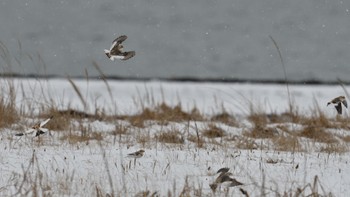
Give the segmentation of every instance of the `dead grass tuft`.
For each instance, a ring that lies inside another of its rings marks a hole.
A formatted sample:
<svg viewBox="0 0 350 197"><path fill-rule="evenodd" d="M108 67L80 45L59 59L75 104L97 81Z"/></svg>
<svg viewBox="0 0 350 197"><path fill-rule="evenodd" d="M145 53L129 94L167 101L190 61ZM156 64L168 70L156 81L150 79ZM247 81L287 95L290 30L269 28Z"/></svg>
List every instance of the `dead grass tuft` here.
<svg viewBox="0 0 350 197"><path fill-rule="evenodd" d="M302 118L301 114L300 116L297 112L291 111L293 112L285 112L281 114L277 114L273 113L269 114L266 115L269 123L282 123L291 122L298 123Z"/></svg>
<svg viewBox="0 0 350 197"><path fill-rule="evenodd" d="M235 141L235 147L239 149L243 149L250 150L258 149L259 147L259 145L252 139L250 139L246 137L238 137Z"/></svg>
<svg viewBox="0 0 350 197"><path fill-rule="evenodd" d="M267 126L264 127L260 125L256 125L249 131L245 131L243 134L248 137L255 138L260 138L264 139L267 138L271 138L275 137L278 133L276 129L276 128L267 127Z"/></svg>
<svg viewBox="0 0 350 197"><path fill-rule="evenodd" d="M152 120L157 121L161 124L168 124L168 122L179 122L191 120L203 120L203 118L197 108L193 108L191 112L189 113L183 111L180 104L179 104L174 107L172 107L163 102L163 103L157 106L153 109L147 108L147 107L143 109L143 111L139 114L127 117L126 117L133 126L144 128L144 121L148 120Z"/></svg>
<svg viewBox="0 0 350 197"><path fill-rule="evenodd" d="M9 93L8 94L8 95L6 99L3 95L0 95L0 128L7 127L16 122L20 119L19 114L16 109L15 100L16 102L16 95L15 90L12 83L10 82L8 82Z"/></svg>
<svg viewBox="0 0 350 197"><path fill-rule="evenodd" d="M247 117L250 122L256 126L264 127L268 124L268 120L269 120L266 114L262 113L253 113L251 114Z"/></svg>
<svg viewBox="0 0 350 197"><path fill-rule="evenodd" d="M279 151L294 151L292 152L298 151L298 152L302 151L302 147L297 137L293 136L278 136L272 140L275 146L275 149Z"/></svg>
<svg viewBox="0 0 350 197"><path fill-rule="evenodd" d="M302 119L301 120L301 124L314 126L315 127L332 128L334 127L334 124L322 113L319 114L311 117L305 117Z"/></svg>
<svg viewBox="0 0 350 197"><path fill-rule="evenodd" d="M350 141L350 136L345 136L343 137L342 138L342 139L344 142L349 143Z"/></svg>
<svg viewBox="0 0 350 197"><path fill-rule="evenodd" d="M207 129L204 130L203 133L204 136L209 138L224 137L226 134L226 132L222 129L213 124L209 124Z"/></svg>
<svg viewBox="0 0 350 197"><path fill-rule="evenodd" d="M324 152L329 154L336 153L344 153L348 151L348 149L344 144L336 143L332 143L330 144L326 144L320 148L320 152Z"/></svg>
<svg viewBox="0 0 350 197"><path fill-rule="evenodd" d="M156 136L156 137L159 142L168 143L178 144L182 144L184 143L184 139L180 132L178 130L174 129L171 129L173 130L163 133L162 133Z"/></svg>
<svg viewBox="0 0 350 197"><path fill-rule="evenodd" d="M7 127L16 122L19 120L19 116L16 109L14 105L14 103L5 101L5 99L4 98L0 98L0 128Z"/></svg>
<svg viewBox="0 0 350 197"><path fill-rule="evenodd" d="M238 127L238 124L235 118L226 112L225 112L218 114L214 115L211 119L211 121L215 121L220 122L233 127Z"/></svg>
<svg viewBox="0 0 350 197"><path fill-rule="evenodd" d="M90 133L86 135L82 135L72 134L65 135L59 139L63 141L67 141L71 144L74 144L83 142L87 142L91 140L94 140L99 141L103 140L103 138L102 133L98 132L90 132Z"/></svg>
<svg viewBox="0 0 350 197"><path fill-rule="evenodd" d="M61 131L69 130L71 123L71 117L60 113L60 111L55 107L49 107L51 108L47 109L47 112L43 113L42 117L47 117L48 115L53 116L53 118L46 127L50 130Z"/></svg>
<svg viewBox="0 0 350 197"><path fill-rule="evenodd" d="M152 140L150 135L146 134L142 134L142 135L137 136L136 141L137 139L137 142L141 144L143 146L147 145L145 144L151 141Z"/></svg>
<svg viewBox="0 0 350 197"><path fill-rule="evenodd" d="M315 126L310 125L305 127L297 134L300 137L304 137L315 140L315 141L325 143L334 143L338 141L332 136L334 135L331 134L326 132L324 128L325 127Z"/></svg>

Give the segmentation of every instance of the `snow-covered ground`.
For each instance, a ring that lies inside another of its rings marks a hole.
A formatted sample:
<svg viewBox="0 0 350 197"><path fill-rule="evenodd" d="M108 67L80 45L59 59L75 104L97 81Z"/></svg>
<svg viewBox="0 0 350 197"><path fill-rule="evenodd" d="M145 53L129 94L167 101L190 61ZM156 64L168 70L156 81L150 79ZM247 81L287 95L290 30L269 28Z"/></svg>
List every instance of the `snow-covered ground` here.
<svg viewBox="0 0 350 197"><path fill-rule="evenodd" d="M77 125L69 131L52 131L37 138L13 136L19 129L15 126L1 129L0 150L0 196L41 196L45 195L60 196L94 196L112 194L119 196L133 196L142 191L156 192L161 196L178 196L189 191L189 196L243 196L239 188L247 191L250 196L272 196L283 195L285 191L295 194L298 187L304 196L316 191L324 196L330 192L336 196L347 196L350 192L350 152L332 153L330 154L316 151L312 147L308 151L296 152L277 151L266 146L263 150L257 149L238 149L236 137L241 138L244 127L250 127L245 118L239 118L243 127L233 127L220 123L216 124L225 130L228 136L232 137L231 141L220 138L208 139L201 149L186 136L196 135L196 129L205 129L209 123L197 121L181 122L162 125L149 121L148 127L129 127L126 120L104 121L84 119L80 120L72 120L71 125ZM73 80L87 104L84 108L81 100L72 86L67 80L55 79L44 81L29 79L11 80L16 91L16 105L35 117L24 116L19 124L29 127L39 119L34 115L40 112L40 106L54 103L62 109L69 107L90 112L103 109L112 114L133 114L141 111L142 106L151 106L162 101L175 107L179 102L185 111L190 111L195 106L204 114L209 116L224 111L238 117L244 117L250 114L250 108L267 113L282 113L288 110L288 95L285 85L188 83L108 81L110 92L104 81ZM336 112L333 106L326 106L328 101L337 96L346 94L340 86L310 86L292 85L290 89L292 101L299 113L311 115L316 102L321 110L329 117L335 117ZM216 178L215 172L222 167L229 167L235 179L243 183L242 186L227 188L219 187L215 193L208 187ZM80 134L79 125L83 125L89 131L101 134L103 140L93 140L72 142L64 138L69 134ZM156 135L176 129L184 137L184 142L179 144L163 143L156 140ZM145 155L137 159L128 158L127 154L140 149L145 149ZM111 135L119 125L124 125L128 132L122 135ZM7 81L2 80L2 95L7 95L8 91ZM349 131L335 128L333 132L347 133ZM310 140L308 146L317 146L317 142ZM348 111L344 110L344 117L348 117Z"/></svg>

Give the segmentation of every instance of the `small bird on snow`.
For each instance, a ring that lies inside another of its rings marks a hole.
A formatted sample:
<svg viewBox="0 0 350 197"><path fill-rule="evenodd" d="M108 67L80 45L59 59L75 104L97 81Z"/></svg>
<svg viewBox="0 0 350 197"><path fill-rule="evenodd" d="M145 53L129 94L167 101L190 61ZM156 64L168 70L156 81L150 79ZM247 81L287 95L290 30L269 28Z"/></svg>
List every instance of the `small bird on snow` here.
<svg viewBox="0 0 350 197"><path fill-rule="evenodd" d="M139 158L143 156L145 151L142 149L141 150L128 154L128 157L134 158L136 158L134 159Z"/></svg>
<svg viewBox="0 0 350 197"><path fill-rule="evenodd" d="M15 136L21 136L30 134L34 132L35 132L35 136L33 137L36 137L47 132L48 130L47 128L43 128L43 126L45 126L53 117L52 115L51 117L41 122L36 124L28 130L22 133L15 134Z"/></svg>
<svg viewBox="0 0 350 197"><path fill-rule="evenodd" d="M338 114L342 114L342 108L341 104L343 104L347 109L347 102L345 96L341 96L334 98L334 99L327 103L327 106L331 104L334 104L336 109L338 113Z"/></svg>
<svg viewBox="0 0 350 197"><path fill-rule="evenodd" d="M114 40L110 48L110 50L105 49L104 51L108 58L114 61L114 59L126 60L132 58L134 55L135 57L135 51L129 51L123 52L123 48L122 42L126 40L127 38L127 36L125 35L121 35L123 36L120 36Z"/></svg>

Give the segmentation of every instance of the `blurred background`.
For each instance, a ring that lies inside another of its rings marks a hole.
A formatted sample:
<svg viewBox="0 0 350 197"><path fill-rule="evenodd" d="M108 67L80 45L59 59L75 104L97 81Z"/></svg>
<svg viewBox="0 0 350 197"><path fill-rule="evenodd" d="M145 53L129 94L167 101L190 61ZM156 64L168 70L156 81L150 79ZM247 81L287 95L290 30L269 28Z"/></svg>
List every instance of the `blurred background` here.
<svg viewBox="0 0 350 197"><path fill-rule="evenodd" d="M270 39L269 34L275 39L281 51L285 64L288 79L301 81L318 80L324 82L337 81L338 78L349 82L350 66L350 1L304 0L192 0L117 0L1 0L0 5L0 41L8 50L8 60L0 59L1 73L12 72L22 74L70 76L84 76L85 70L92 76L99 76L93 65L94 60L107 76L164 78L185 77L197 79L204 79L283 80L284 76L277 50ZM115 38L124 34L129 37L124 43L125 50L136 50L136 56L126 61L109 61L102 50L108 49Z"/></svg>

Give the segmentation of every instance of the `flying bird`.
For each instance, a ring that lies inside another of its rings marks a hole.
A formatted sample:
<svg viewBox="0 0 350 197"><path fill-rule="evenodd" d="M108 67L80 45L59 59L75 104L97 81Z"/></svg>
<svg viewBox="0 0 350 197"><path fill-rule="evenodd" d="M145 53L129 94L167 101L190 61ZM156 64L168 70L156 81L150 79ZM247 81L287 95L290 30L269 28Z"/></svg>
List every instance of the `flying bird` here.
<svg viewBox="0 0 350 197"><path fill-rule="evenodd" d="M139 158L143 156L145 151L142 149L141 150L128 154L128 157L132 158L136 158L134 159Z"/></svg>
<svg viewBox="0 0 350 197"><path fill-rule="evenodd" d="M15 136L21 136L31 134L35 132L35 136L34 137L40 136L41 135L47 132L48 130L47 128L43 128L43 126L45 126L53 117L52 115L51 117L41 122L36 124L28 130L22 133L15 134Z"/></svg>
<svg viewBox="0 0 350 197"><path fill-rule="evenodd" d="M341 103L342 104L347 108L347 102L345 96L341 96L334 98L334 99L327 103L327 106L331 104L334 104L335 107L338 113L338 114L342 114L342 107Z"/></svg>
<svg viewBox="0 0 350 197"><path fill-rule="evenodd" d="M111 46L110 49L110 50L105 49L104 51L108 58L114 61L114 59L126 60L132 58L134 55L135 57L135 51L127 51L123 52L124 46L123 48L122 42L124 42L127 38L127 36L125 35L121 35L123 36L120 36L113 41Z"/></svg>
<svg viewBox="0 0 350 197"><path fill-rule="evenodd" d="M215 192L218 186L221 185L222 185L228 188L229 187L233 187L241 185L243 185L244 184L231 177L232 175L232 173L227 171L229 171L229 168L222 168L218 170L217 173L221 173L219 175L212 184L209 185L211 189Z"/></svg>

